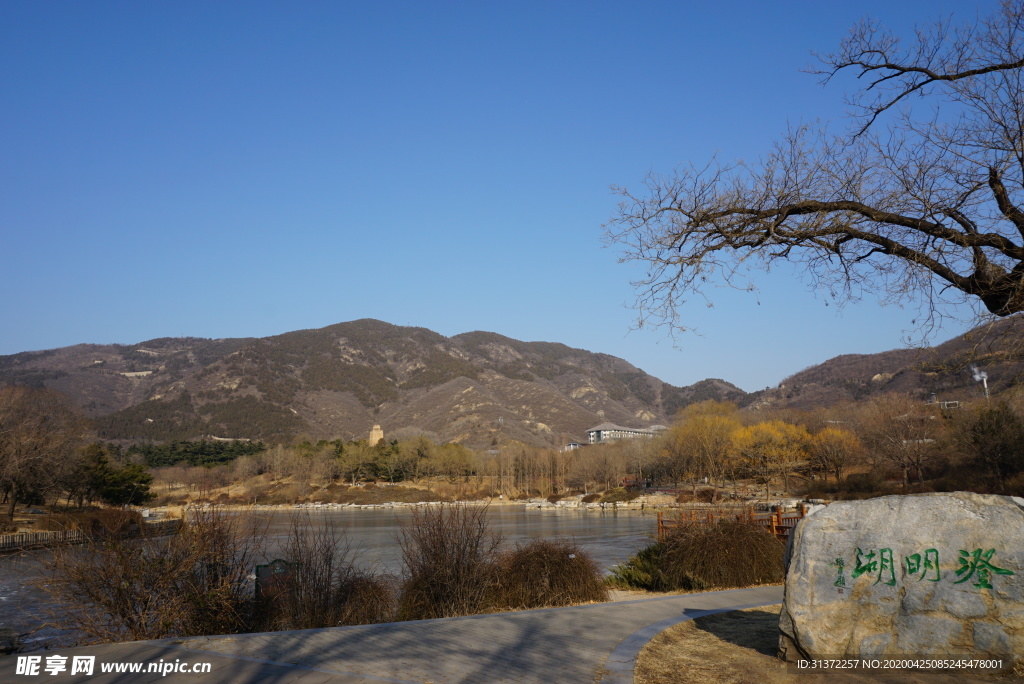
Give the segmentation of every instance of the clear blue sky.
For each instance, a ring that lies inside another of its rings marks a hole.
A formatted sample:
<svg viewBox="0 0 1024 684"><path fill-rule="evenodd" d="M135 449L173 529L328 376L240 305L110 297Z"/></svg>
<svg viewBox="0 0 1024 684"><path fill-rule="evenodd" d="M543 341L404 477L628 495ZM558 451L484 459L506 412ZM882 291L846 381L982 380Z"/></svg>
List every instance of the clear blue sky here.
<svg viewBox="0 0 1024 684"><path fill-rule="evenodd" d="M637 187L648 170L667 172L682 162L757 157L789 123L841 116L843 91L800 71L813 63L810 52L832 50L856 20L869 13L902 34L937 14L988 15L998 4L993 0L654 2L390 2L41 2L9 0L0 4L0 355L84 343L133 343L162 336L264 336L366 317L429 328L446 335L485 329L523 340L544 340L614 354L675 385L718 376L753 391L838 354L896 349L917 312L862 302L836 312L790 273L772 272L758 297L722 290L711 310L697 300L682 315L702 333L670 339L664 330L631 331L634 267L617 263L618 253L601 245L602 227L618 204L610 185ZM961 332L951 326L938 339Z"/></svg>

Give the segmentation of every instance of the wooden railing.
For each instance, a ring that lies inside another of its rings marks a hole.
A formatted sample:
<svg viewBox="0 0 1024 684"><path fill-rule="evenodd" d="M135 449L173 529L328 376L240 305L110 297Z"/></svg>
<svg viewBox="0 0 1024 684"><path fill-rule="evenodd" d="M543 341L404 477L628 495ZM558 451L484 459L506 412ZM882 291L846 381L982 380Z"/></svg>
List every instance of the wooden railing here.
<svg viewBox="0 0 1024 684"><path fill-rule="evenodd" d="M81 543L98 538L112 538L125 539L143 536L158 536L170 534L176 531L181 525L181 520L167 520L154 523L146 523L141 526L133 525L118 533L94 535L78 530L68 530L22 533L0 535L0 552L38 548L57 545Z"/></svg>
<svg viewBox="0 0 1024 684"><path fill-rule="evenodd" d="M755 512L753 508L720 507L701 509L688 509L675 513L658 512L658 540L664 539L671 529L691 524L713 524L725 521L744 522L763 526L780 540L786 541L791 531L802 518L806 516L807 508L802 503L795 514L786 515L780 506L775 506L772 512Z"/></svg>

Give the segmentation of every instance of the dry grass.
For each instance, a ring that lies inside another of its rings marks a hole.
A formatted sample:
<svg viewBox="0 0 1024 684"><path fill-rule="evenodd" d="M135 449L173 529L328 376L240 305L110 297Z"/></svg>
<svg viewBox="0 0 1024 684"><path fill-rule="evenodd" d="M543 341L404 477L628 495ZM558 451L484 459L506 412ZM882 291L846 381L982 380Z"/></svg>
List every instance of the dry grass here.
<svg viewBox="0 0 1024 684"><path fill-rule="evenodd" d="M778 640L778 616L781 606L777 605L707 616L679 624L662 632L647 644L638 657L634 674L636 684L822 684L865 684L879 682L886 684L990 684L1024 681L1019 676L928 673L904 671L880 672L832 672L825 674L797 674L775 657Z"/></svg>
<svg viewBox="0 0 1024 684"><path fill-rule="evenodd" d="M36 529L52 531L67 530L80 530L97 536L116 535L130 525L142 525L142 519L141 512L110 508L84 511L52 513L39 518Z"/></svg>

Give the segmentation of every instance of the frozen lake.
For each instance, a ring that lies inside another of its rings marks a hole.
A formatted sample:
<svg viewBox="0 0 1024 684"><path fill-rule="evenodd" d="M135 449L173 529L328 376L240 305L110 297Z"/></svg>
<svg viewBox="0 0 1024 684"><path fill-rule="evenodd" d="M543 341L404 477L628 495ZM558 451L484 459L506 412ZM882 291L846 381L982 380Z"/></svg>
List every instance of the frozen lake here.
<svg viewBox="0 0 1024 684"><path fill-rule="evenodd" d="M645 545L656 530L656 517L633 511L534 509L526 510L524 506L508 505L488 508L487 515L491 529L504 537L506 545L537 538L574 540L593 556L596 562L607 571ZM44 626L49 619L49 613L59 609L42 589L32 586L32 582L43 578L43 562L47 557L45 550L28 554L0 556L0 628L12 628L21 633L38 630L25 640L31 645L41 646L45 643L60 645L68 639L65 633ZM342 529L353 548L358 550L358 565L398 575L402 569L400 549L396 540L402 525L409 521L413 512L407 508L389 509L313 509L308 511L310 518ZM274 557L288 534L294 513L290 510L268 510L254 514L266 521L270 560Z"/></svg>

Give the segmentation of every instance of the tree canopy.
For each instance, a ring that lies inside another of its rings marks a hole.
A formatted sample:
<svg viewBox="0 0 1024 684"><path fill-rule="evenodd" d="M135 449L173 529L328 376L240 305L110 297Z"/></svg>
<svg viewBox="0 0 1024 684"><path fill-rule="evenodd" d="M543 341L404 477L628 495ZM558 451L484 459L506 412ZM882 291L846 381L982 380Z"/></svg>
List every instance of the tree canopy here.
<svg viewBox="0 0 1024 684"><path fill-rule="evenodd" d="M79 445L84 425L80 417L63 395L55 391L18 386L0 387L0 496L7 502L7 517L13 521L16 503L39 499L75 479L76 475L72 456Z"/></svg>
<svg viewBox="0 0 1024 684"><path fill-rule="evenodd" d="M637 282L640 323L661 323L684 329L678 307L709 284L755 289L754 273L781 261L797 265L813 285L843 304L870 292L889 303L917 296L932 320L945 315L951 302L967 301L1001 318L1024 311L1024 102L1021 85L1024 62L1024 0L1006 1L992 17L975 25L956 27L944 19L918 29L913 41L903 41L870 19L856 25L834 53L819 56L821 77L827 83L841 74L855 75L860 88L847 97L853 108L849 127L836 133L826 124L797 126L774 142L769 153L758 162L690 164L667 176L650 175L641 192L618 189L624 199L607 228L606 241L623 246L623 260L644 263L647 275Z"/></svg>

